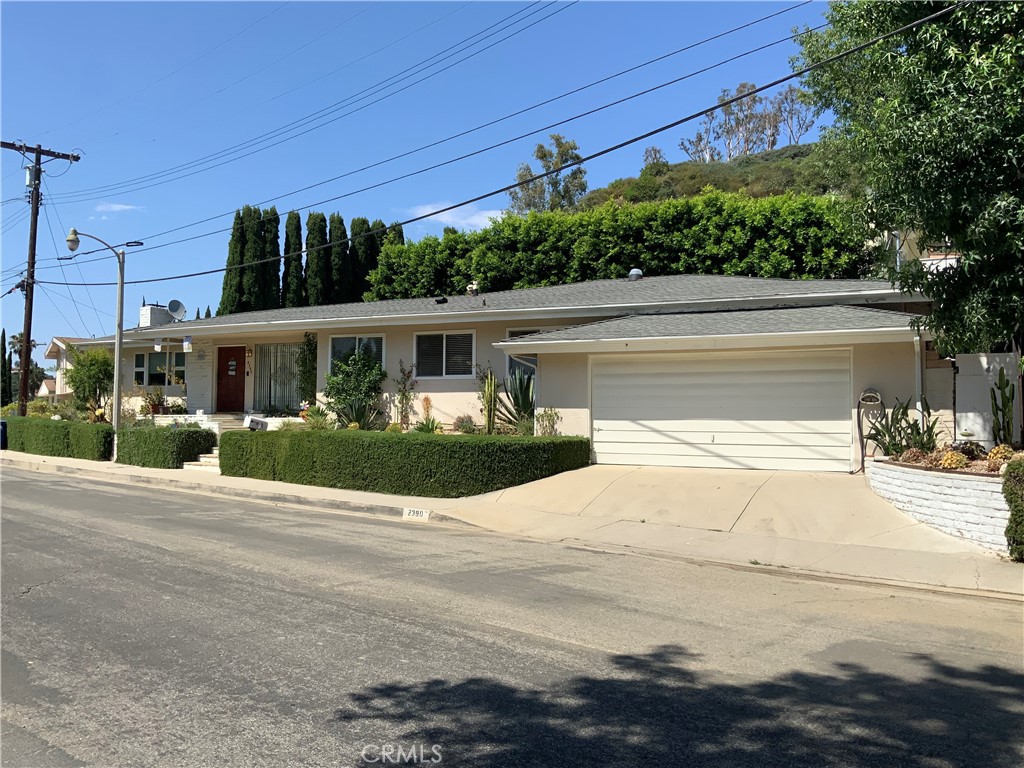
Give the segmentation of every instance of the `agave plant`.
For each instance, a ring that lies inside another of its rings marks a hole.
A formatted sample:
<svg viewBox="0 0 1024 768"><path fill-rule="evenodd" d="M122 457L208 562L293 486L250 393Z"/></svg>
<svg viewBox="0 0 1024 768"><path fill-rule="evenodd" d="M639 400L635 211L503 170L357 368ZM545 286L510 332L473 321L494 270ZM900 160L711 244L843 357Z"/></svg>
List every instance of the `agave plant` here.
<svg viewBox="0 0 1024 768"><path fill-rule="evenodd" d="M434 434L443 429L441 423L436 419L432 417L427 417L413 425L413 430L417 432Z"/></svg>
<svg viewBox="0 0 1024 768"><path fill-rule="evenodd" d="M505 397L498 399L497 410L497 417L500 422L507 425L515 426L528 421L532 422L535 413L534 388L534 375L530 373L524 373L522 369L516 369L504 383Z"/></svg>
<svg viewBox="0 0 1024 768"><path fill-rule="evenodd" d="M385 414L380 411L376 406L360 398L353 398L345 403L339 410L339 422L348 425L357 424L360 430L380 431L386 428L388 422Z"/></svg>
<svg viewBox="0 0 1024 768"><path fill-rule="evenodd" d="M322 407L318 406L311 406L305 412L305 421L306 425L309 430L327 430L332 428L332 424L330 418L330 413Z"/></svg>

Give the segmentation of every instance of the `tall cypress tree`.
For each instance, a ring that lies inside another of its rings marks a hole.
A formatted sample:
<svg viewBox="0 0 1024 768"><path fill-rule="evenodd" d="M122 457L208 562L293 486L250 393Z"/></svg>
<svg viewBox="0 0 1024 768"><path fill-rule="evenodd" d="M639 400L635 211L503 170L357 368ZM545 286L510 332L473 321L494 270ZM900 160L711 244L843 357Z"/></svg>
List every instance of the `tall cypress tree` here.
<svg viewBox="0 0 1024 768"><path fill-rule="evenodd" d="M353 265L355 290L353 300L361 301L364 293L369 290L368 275L377 266L379 255L379 242L376 235L369 234L372 228L368 220L362 217L352 218L351 227L350 255Z"/></svg>
<svg viewBox="0 0 1024 768"><path fill-rule="evenodd" d="M205 312L204 316L205 320L211 318L211 309L209 305L208 305Z"/></svg>
<svg viewBox="0 0 1024 768"><path fill-rule="evenodd" d="M299 213L292 210L287 216L285 228L284 257L284 272L282 280L281 305L285 307L302 307L307 305L307 299L305 279L303 272L303 255L301 219Z"/></svg>
<svg viewBox="0 0 1024 768"><path fill-rule="evenodd" d="M330 251L331 274L332 284L332 303L342 303L352 301L353 287L353 276L347 230L342 216L338 213L332 213L329 219L329 237L332 244Z"/></svg>
<svg viewBox="0 0 1024 768"><path fill-rule="evenodd" d="M242 211L242 220L245 237L245 246L243 251L241 293L238 311L250 311L262 309L262 284L263 271L261 262L266 253L265 235L262 216L260 209L246 205Z"/></svg>
<svg viewBox="0 0 1024 768"><path fill-rule="evenodd" d="M2 360L0 360L0 406L5 406L11 401L12 389L10 381L10 371L8 367L6 332L5 327L0 333L0 350L3 350Z"/></svg>
<svg viewBox="0 0 1024 768"><path fill-rule="evenodd" d="M195 320L199 320L201 319L200 310L197 306L196 311L196 315L194 319Z"/></svg>
<svg viewBox="0 0 1024 768"><path fill-rule="evenodd" d="M399 222L394 222L389 227L387 234L385 238L385 242L392 242L401 245L405 244L404 230Z"/></svg>
<svg viewBox="0 0 1024 768"><path fill-rule="evenodd" d="M268 260L262 266L263 276L261 288L261 309L275 309L281 307L281 261L280 238L280 220L276 207L273 206L263 211L264 233L266 250L263 258Z"/></svg>
<svg viewBox="0 0 1024 768"><path fill-rule="evenodd" d="M15 391L13 375L13 352L8 352L5 356L6 363L5 363L7 383L7 405L14 401L14 391Z"/></svg>
<svg viewBox="0 0 1024 768"><path fill-rule="evenodd" d="M327 220L323 213L310 212L307 218L306 227L307 231L306 242L306 281L307 297L309 306L318 306L330 302L330 253L326 245L328 241Z"/></svg>
<svg viewBox="0 0 1024 768"><path fill-rule="evenodd" d="M236 210L228 249L227 268L224 275L221 298L218 310L219 315L231 314L239 311L242 294L242 271L241 267L245 248L245 232L242 219L242 210Z"/></svg>
<svg viewBox="0 0 1024 768"><path fill-rule="evenodd" d="M374 237L377 242L377 253L379 254L388 233L387 225L379 218L370 223L370 228L374 233Z"/></svg>

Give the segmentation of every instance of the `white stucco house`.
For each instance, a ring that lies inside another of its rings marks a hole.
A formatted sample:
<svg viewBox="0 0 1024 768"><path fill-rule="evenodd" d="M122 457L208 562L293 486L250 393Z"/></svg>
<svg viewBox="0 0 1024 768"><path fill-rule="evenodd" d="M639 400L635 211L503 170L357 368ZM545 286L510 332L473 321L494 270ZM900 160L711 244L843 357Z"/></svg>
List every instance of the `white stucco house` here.
<svg viewBox="0 0 1024 768"><path fill-rule="evenodd" d="M388 373L384 394L393 393L400 362L414 366L418 397L431 396L434 416L447 424L463 413L480 420L475 368L491 367L501 378L518 365L535 371L537 406L559 409L561 433L592 437L596 463L852 471L862 462L857 405L862 393L874 390L891 406L897 398L917 404L926 395L934 412L951 422L952 370L910 326L915 314L927 306L896 292L887 282L851 280L788 280L706 275L680 275L590 282L493 293L260 311L182 322L147 313L139 328L125 332L124 387L169 387L169 371L186 381L188 412L239 416L298 404L296 357L305 333L317 335L317 388L322 390L332 360L359 345L372 350Z"/></svg>

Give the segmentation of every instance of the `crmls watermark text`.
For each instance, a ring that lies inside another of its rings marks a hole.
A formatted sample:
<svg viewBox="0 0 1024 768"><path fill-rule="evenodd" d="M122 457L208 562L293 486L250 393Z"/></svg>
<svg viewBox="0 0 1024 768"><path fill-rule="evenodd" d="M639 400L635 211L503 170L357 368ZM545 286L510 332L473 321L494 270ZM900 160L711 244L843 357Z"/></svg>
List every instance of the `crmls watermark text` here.
<svg viewBox="0 0 1024 768"><path fill-rule="evenodd" d="M410 745L383 744L379 745L366 745L361 752L361 756L364 763L375 764L404 764L408 765L423 764L438 764L442 762L442 751L440 745L432 745L416 744Z"/></svg>

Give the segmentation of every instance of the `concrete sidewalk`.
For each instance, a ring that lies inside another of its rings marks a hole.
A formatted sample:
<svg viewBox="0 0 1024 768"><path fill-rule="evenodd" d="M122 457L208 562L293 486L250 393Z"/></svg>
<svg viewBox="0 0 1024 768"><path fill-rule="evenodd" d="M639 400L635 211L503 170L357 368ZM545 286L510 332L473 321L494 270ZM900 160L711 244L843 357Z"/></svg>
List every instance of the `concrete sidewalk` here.
<svg viewBox="0 0 1024 768"><path fill-rule="evenodd" d="M463 499L406 497L229 477L193 470L162 470L4 451L0 466L81 476L85 478L337 511L403 517L407 509L429 510L433 522L459 522L501 533L620 551L628 551L746 567L788 569L782 572L967 592L1020 600L1024 597L1024 568L976 545L942 534L906 517L870 492L861 477L762 472L685 473L648 468L595 466L507 490ZM679 513L684 500L686 515Z"/></svg>

